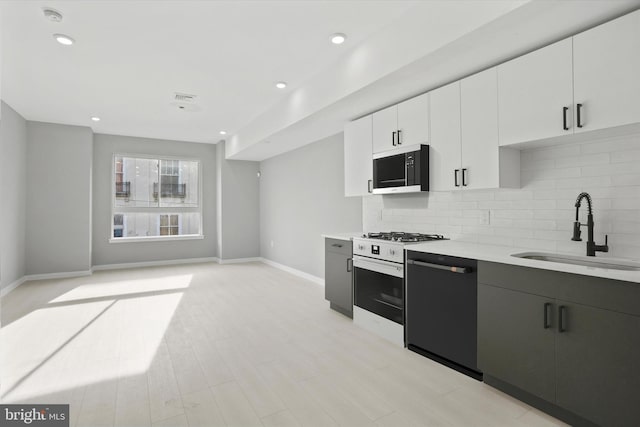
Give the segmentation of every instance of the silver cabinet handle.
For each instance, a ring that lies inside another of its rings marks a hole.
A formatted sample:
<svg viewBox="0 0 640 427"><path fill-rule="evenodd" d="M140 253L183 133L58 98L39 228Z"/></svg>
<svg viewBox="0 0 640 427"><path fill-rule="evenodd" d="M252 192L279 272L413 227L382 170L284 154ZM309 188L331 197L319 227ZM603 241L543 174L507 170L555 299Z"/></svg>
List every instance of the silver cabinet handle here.
<svg viewBox="0 0 640 427"><path fill-rule="evenodd" d="M430 263L419 261L409 259L406 264L411 264L419 266L443 270L455 273L471 273L473 268L469 267L450 266Z"/></svg>

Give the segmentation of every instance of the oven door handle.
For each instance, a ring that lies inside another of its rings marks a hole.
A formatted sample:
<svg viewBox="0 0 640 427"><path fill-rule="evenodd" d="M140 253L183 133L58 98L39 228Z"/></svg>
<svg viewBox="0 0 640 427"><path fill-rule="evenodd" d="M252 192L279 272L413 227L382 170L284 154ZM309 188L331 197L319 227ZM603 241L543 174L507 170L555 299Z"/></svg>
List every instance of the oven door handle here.
<svg viewBox="0 0 640 427"><path fill-rule="evenodd" d="M472 273L472 267L466 267L452 266L436 264L419 261L408 259L406 264L411 264L419 266L443 270L455 273Z"/></svg>
<svg viewBox="0 0 640 427"><path fill-rule="evenodd" d="M400 278L404 278L404 266L400 264L378 260L360 257L354 254L353 261L353 266L364 270L368 270L380 273L389 275Z"/></svg>

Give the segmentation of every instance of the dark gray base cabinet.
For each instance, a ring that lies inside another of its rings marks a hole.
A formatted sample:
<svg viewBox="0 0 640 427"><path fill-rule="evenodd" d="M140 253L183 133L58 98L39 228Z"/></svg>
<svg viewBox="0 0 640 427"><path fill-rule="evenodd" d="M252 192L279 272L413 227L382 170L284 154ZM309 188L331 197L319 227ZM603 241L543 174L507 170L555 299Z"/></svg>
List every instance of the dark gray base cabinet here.
<svg viewBox="0 0 640 427"><path fill-rule="evenodd" d="M558 304L566 307L565 332L556 335L556 401L558 405L601 425L623 426L640 425L640 317L615 312L558 300Z"/></svg>
<svg viewBox="0 0 640 427"><path fill-rule="evenodd" d="M637 426L640 419L640 284L492 263L480 263L478 295L478 365L487 375L545 401L558 409L553 415L563 418L564 412L570 413L564 419L574 424L613 426Z"/></svg>
<svg viewBox="0 0 640 427"><path fill-rule="evenodd" d="M478 284L478 363L481 370L489 373L493 376L548 401L555 401L556 394L555 375L555 334L553 329L543 327L543 309L551 299L516 291L480 284Z"/></svg>
<svg viewBox="0 0 640 427"><path fill-rule="evenodd" d="M325 299L329 301L331 308L347 316L352 318L353 314L353 285L352 272L353 268L352 255L352 241L325 238Z"/></svg>

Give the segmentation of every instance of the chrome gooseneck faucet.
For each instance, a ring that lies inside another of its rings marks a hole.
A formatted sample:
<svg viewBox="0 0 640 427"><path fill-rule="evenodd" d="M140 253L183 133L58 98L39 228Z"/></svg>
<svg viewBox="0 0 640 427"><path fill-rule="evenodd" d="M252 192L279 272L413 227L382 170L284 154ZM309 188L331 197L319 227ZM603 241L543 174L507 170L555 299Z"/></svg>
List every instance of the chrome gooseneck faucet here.
<svg viewBox="0 0 640 427"><path fill-rule="evenodd" d="M608 235L605 236L605 245L596 245L594 241L594 225L591 196L586 191L579 194L575 203L576 211L576 216L574 224L573 236L571 240L576 241L582 241L581 236L581 227L586 225L588 230L587 251L587 256L595 256L595 252L608 252L609 249L608 244ZM587 200L588 209L587 224L581 224L579 221L579 211L580 210L582 198Z"/></svg>

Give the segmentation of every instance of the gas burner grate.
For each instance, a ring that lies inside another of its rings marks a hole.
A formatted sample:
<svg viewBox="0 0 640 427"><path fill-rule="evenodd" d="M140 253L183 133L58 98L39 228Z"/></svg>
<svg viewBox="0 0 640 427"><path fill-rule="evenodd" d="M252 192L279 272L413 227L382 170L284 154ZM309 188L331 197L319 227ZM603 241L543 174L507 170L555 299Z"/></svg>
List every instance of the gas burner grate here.
<svg viewBox="0 0 640 427"><path fill-rule="evenodd" d="M401 232L395 232L371 232L362 236L366 238L385 240L400 242L417 242L437 240L445 240L444 235L434 234L411 233Z"/></svg>

